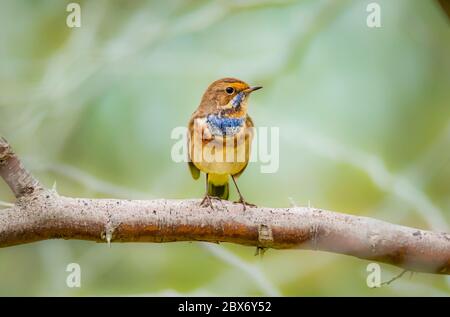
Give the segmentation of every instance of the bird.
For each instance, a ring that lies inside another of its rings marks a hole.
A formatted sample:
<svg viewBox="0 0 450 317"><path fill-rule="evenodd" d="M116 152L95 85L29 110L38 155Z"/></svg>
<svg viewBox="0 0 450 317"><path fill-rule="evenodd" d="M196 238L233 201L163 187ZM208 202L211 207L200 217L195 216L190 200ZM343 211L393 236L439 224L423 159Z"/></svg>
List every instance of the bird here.
<svg viewBox="0 0 450 317"><path fill-rule="evenodd" d="M238 203L242 203L244 211L247 206L255 206L245 200L237 184L236 180L244 171L248 165L254 132L254 124L247 112L248 106L248 100L251 93L262 88L261 86L250 86L245 82L235 78L228 77L214 81L208 86L201 99L199 106L193 113L188 123L188 166L193 178L198 179L201 172L205 173L206 185L206 193L200 205L213 207L211 199L220 199L229 200L229 178L231 178L236 188L239 198Z"/></svg>

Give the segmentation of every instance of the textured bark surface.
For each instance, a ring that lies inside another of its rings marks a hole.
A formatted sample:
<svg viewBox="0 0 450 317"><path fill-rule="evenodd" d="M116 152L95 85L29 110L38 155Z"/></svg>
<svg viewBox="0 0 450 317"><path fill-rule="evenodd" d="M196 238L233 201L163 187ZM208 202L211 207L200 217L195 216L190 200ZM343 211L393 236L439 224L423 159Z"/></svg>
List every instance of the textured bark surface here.
<svg viewBox="0 0 450 317"><path fill-rule="evenodd" d="M7 141L2 137L0 137L0 177L2 177L17 198L27 194L31 194L35 190L41 187L38 181L26 170L17 156L15 155Z"/></svg>
<svg viewBox="0 0 450 317"><path fill-rule="evenodd" d="M32 175L25 170L17 157L3 139L0 143L0 173L17 197L17 202L12 208L0 210L0 247L5 247L53 238L90 240L100 242L158 242L191 241L228 242L245 245L279 249L295 248L325 251L349 255L364 259L384 262L415 271L445 274L450 274L450 235L401 226L365 217L354 216L312 208L249 208L244 212L242 205L224 201L213 200L215 209L200 207L200 200L132 200L69 198L58 195L55 191L42 188Z"/></svg>

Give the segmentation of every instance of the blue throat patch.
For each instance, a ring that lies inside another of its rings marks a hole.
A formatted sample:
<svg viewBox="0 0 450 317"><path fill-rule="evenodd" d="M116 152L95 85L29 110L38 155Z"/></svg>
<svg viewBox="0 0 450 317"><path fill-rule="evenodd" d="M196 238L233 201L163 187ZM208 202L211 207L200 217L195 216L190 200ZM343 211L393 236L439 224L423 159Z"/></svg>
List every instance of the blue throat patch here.
<svg viewBox="0 0 450 317"><path fill-rule="evenodd" d="M211 114L207 116L207 121L208 127L213 135L218 135L222 136L229 135L233 135L237 133L244 124L245 118L232 118L222 117L215 115Z"/></svg>
<svg viewBox="0 0 450 317"><path fill-rule="evenodd" d="M239 93L233 98L231 102L233 107L239 107L241 103L244 99L245 98L245 94L242 92Z"/></svg>

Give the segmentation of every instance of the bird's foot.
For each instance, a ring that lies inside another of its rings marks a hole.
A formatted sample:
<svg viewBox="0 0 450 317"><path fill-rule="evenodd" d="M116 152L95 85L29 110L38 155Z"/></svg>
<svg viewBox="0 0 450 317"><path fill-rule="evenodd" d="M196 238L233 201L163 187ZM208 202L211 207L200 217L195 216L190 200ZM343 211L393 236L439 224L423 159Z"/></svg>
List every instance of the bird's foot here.
<svg viewBox="0 0 450 317"><path fill-rule="evenodd" d="M246 201L245 201L243 197L242 196L239 200L234 202L235 204L239 203L243 205L244 212L246 210L247 206L250 207L257 207L257 205L250 203Z"/></svg>
<svg viewBox="0 0 450 317"><path fill-rule="evenodd" d="M209 195L205 195L205 196L201 202L200 205L202 207L212 207L210 208L214 211L215 210L212 201L213 199L217 199L219 198L215 197Z"/></svg>

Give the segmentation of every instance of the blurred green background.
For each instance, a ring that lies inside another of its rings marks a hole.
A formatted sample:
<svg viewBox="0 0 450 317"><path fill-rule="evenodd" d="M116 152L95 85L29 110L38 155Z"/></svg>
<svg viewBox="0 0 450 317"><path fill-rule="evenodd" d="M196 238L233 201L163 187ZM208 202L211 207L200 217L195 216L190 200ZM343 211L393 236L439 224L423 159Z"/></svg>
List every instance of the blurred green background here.
<svg viewBox="0 0 450 317"><path fill-rule="evenodd" d="M192 180L185 163L173 163L170 156L172 128L186 124L208 84L219 77L233 76L265 88L252 96L249 111L258 126L280 127L280 168L276 174L261 174L258 163L252 163L240 179L241 188L249 201L266 206L306 205L377 218L396 223L424 228L448 231L450 219L450 23L435 1L412 0L380 1L382 28L368 28L366 7L371 1L358 0L250 1L80 1L82 27L70 29L66 25L66 6L70 1L32 1L0 0L0 134L7 138L29 168L49 187L56 183L59 194L72 196L138 198L200 198L204 192L204 182ZM226 244L212 245L200 243L144 244L113 244L110 249L106 245L77 241L47 241L0 250L0 295L375 295L450 295L450 278L426 274L407 275L386 287L370 290L366 285L368 261L322 252L268 250L263 259L254 256L254 248ZM67 288L65 267L72 262L80 263L82 271L82 288ZM402 271L397 268L382 264L382 281L387 280ZM14 202L9 189L0 181L0 199L4 202Z"/></svg>

